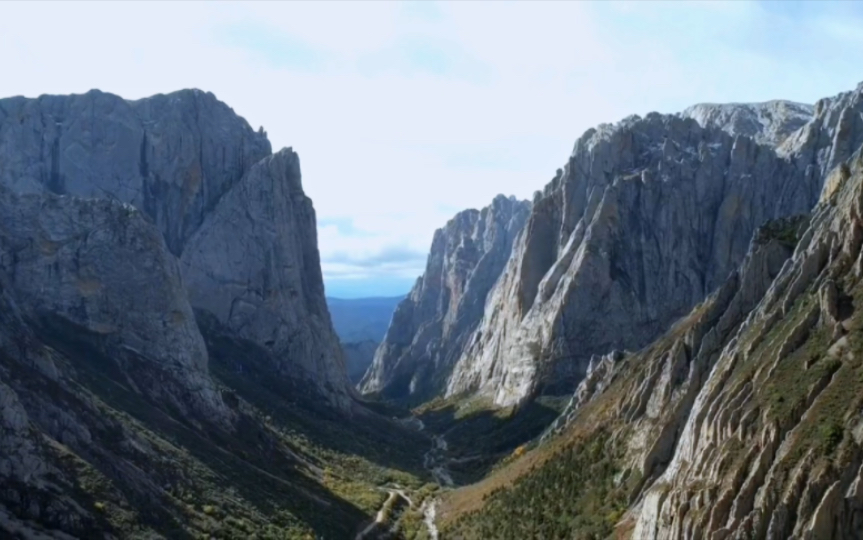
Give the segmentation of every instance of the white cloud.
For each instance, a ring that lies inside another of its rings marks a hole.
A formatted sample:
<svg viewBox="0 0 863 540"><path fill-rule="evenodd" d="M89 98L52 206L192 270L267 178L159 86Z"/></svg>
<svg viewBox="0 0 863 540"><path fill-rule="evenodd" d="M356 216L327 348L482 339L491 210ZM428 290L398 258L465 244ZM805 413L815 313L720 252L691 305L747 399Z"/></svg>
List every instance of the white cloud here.
<svg viewBox="0 0 863 540"><path fill-rule="evenodd" d="M851 8L813 3L801 15L778 3L769 9L752 2L662 3L513 2L365 3L351 2L134 3L0 3L0 95L84 92L93 87L134 98L191 86L212 91L256 127L264 125L275 147L292 146L301 154L305 190L313 198L320 222L319 240L327 283L348 279L375 283L391 278L400 284L423 269L422 259L411 255L427 251L434 229L444 225L456 209L486 206L498 192L526 198L546 183L565 160L575 140L587 127L634 113L671 112L698 101L749 101L779 97L807 101L853 87L863 76L858 66L863 44L854 31L861 19ZM351 221L350 229L329 225L335 220ZM405 255L403 263L385 259L385 255Z"/></svg>

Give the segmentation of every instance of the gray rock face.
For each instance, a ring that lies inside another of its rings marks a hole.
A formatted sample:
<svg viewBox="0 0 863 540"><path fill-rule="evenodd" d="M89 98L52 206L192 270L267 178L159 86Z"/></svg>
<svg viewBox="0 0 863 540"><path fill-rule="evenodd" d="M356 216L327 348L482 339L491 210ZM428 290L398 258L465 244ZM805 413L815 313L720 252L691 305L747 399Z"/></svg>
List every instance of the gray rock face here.
<svg viewBox="0 0 863 540"><path fill-rule="evenodd" d="M346 377L342 355L325 305L316 236L316 221L311 201L302 193L298 157L288 149L273 155L264 131L256 132L240 117L211 94L195 90L184 91L133 101L96 91L74 96L43 96L37 99L11 98L0 101L0 183L19 193L52 193L116 200L133 205L155 224L171 254L181 259L183 276L193 307L213 312L232 332L265 346L280 357L285 374L313 380L335 405L347 406L352 391ZM126 265L125 269L134 274L136 268Z"/></svg>
<svg viewBox="0 0 863 540"><path fill-rule="evenodd" d="M757 142L777 147L793 133L812 119L815 108L811 105L779 100L761 103L741 104L698 104L687 108L681 113L681 117L694 119L703 127L719 127L733 136L743 135L752 138Z"/></svg>
<svg viewBox="0 0 863 540"><path fill-rule="evenodd" d="M482 324L453 370L447 386L447 396L469 392L489 395L498 406L518 403L539 390L570 392L586 373L591 356L622 349L635 350L649 343L721 284L743 259L755 229L768 220L807 212L817 202L826 172L863 142L861 94L859 90L820 102L811 120L776 148L742 135L731 137L727 124L702 126L687 115L630 117L615 125L602 125L585 133L577 142L567 165L535 199L531 214L500 280L490 293ZM774 135L757 135L765 141Z"/></svg>
<svg viewBox="0 0 863 540"><path fill-rule="evenodd" d="M34 318L56 317L102 337L109 352L125 360L130 383L155 400L170 403L190 417L228 425L230 416L208 374L206 349L184 290L177 259L169 253L160 233L133 206L104 199L82 200L74 197L32 194L18 195L0 185L0 213L3 225L0 231L0 265L5 283L20 309Z"/></svg>
<svg viewBox="0 0 863 540"><path fill-rule="evenodd" d="M758 301L733 337L719 340L709 372L703 372L697 397L683 409L680 421L667 430L666 441L655 441L664 451L654 463L657 470L644 472L654 478L634 513L633 538L676 540L686 538L859 538L863 532L863 479L859 387L859 378L853 379L859 368L854 335L860 318L856 309L863 266L861 262L863 174L863 157L859 153L836 172L792 254L768 287L750 290ZM830 429L846 435L831 440L807 435L815 432L828 433ZM788 385L789 375L804 374L803 383ZM669 420L662 412L650 416L659 425ZM651 430L641 430L641 440L652 440ZM667 390L652 389L653 396L672 394ZM785 402L795 403L795 407L782 407ZM833 453L838 445L842 459Z"/></svg>
<svg viewBox="0 0 863 540"><path fill-rule="evenodd" d="M759 228L742 263L719 288L658 338L638 351L595 356L565 412L551 426L545 438L567 431L545 454L551 462L579 448L582 440L599 445L614 462L613 472L586 479L581 487L597 497L607 496L611 483L628 510L618 515L615 532L638 540L731 539L850 539L863 537L863 426L860 387L863 376L860 335L863 278L863 146L854 156L829 173L818 204L810 214L772 221ZM547 470L514 465L499 477L538 476ZM571 496L566 512L573 516L590 511L588 505ZM514 526L528 531L533 517L515 512ZM518 504L519 499L490 496L485 505ZM573 524L570 536L579 536L584 526Z"/></svg>
<svg viewBox="0 0 863 540"><path fill-rule="evenodd" d="M0 99L0 182L21 193L51 192L86 197L103 197L133 204L147 214L156 223L172 253L179 256L185 243L220 198L258 161L271 153L270 143L263 132L254 132L246 122L212 94L193 89L132 101L94 90L82 95L62 96L43 96L37 99L19 97Z"/></svg>
<svg viewBox="0 0 863 540"><path fill-rule="evenodd" d="M815 115L812 120L785 140L779 148L779 153L794 162L798 169L804 170L807 175L813 174L823 176L850 158L863 142L863 82L853 91L845 92L833 97L819 100L815 106Z"/></svg>
<svg viewBox="0 0 863 540"><path fill-rule="evenodd" d="M500 275L510 255L513 243L523 226L529 211L529 203L501 196L495 198L491 205L481 210L467 210L456 215L446 226L435 233L425 272L405 299L397 307L386 335L375 355L374 362L360 384L363 393L378 393L391 398L424 398L442 390L450 370L476 328L482 316L488 293Z"/></svg>
<svg viewBox="0 0 863 540"><path fill-rule="evenodd" d="M336 404L347 407L353 391L347 380L341 349L331 324L325 301L316 233L316 219L311 200L303 193L298 156L288 148L260 161L226 194L189 241L180 261L191 301L196 308L207 310L242 337L264 345L283 361L282 369L287 375L307 379L318 387Z"/></svg>

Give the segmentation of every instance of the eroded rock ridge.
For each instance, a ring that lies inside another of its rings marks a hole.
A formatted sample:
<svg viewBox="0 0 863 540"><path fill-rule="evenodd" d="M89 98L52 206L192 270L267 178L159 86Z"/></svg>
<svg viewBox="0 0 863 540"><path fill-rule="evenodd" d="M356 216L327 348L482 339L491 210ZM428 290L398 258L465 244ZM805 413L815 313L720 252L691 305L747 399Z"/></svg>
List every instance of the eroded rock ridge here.
<svg viewBox="0 0 863 540"><path fill-rule="evenodd" d="M488 293L500 275L510 255L514 241L522 228L529 211L529 203L500 195L490 205L480 210L467 210L458 214L443 227L435 232L425 271L408 296L397 307L384 340L378 348L372 365L359 385L363 392L379 394L389 398L424 399L443 391L449 371L463 350L482 317Z"/></svg>

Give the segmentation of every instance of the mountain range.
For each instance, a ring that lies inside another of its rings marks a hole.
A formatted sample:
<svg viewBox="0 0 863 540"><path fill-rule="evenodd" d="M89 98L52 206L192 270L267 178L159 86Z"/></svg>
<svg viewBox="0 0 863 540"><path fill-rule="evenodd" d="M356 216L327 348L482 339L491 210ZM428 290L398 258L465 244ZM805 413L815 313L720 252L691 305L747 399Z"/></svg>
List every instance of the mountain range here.
<svg viewBox="0 0 863 540"><path fill-rule="evenodd" d="M585 131L555 176L527 202L500 195L483 209L462 211L435 233L424 274L406 297L355 301L325 298L313 203L304 193L299 158L290 148L273 152L267 138L211 94L192 89L133 101L104 93L0 99L0 513L0 530L13 538L423 538L846 539L863 537L863 322L856 308L863 299L863 85L812 105L783 101L749 104L698 104L677 114L634 116Z"/></svg>

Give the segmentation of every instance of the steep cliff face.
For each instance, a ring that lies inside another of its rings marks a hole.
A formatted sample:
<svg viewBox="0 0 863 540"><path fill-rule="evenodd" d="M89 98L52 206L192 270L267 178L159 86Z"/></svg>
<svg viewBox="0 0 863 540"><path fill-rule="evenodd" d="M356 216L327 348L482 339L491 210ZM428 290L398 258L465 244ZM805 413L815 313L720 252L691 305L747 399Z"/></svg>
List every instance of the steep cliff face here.
<svg viewBox="0 0 863 540"><path fill-rule="evenodd" d="M813 119L785 139L778 148L743 135L731 136L735 123L691 112L674 116L652 114L589 130L579 139L567 165L535 199L531 214L501 277L491 293L480 328L457 363L447 387L448 396L469 392L490 395L499 406L518 403L538 390L568 392L585 376L591 357L620 349L634 350L647 345L720 285L743 259L755 228L771 219L807 212L816 203L826 172L863 142L861 89L818 103ZM805 109L797 108L786 119L756 124L774 135L761 132L760 140L775 140L775 135L798 122Z"/></svg>
<svg viewBox="0 0 863 540"><path fill-rule="evenodd" d="M138 467L152 466L153 447L107 412L104 404L94 397L95 379L114 379L109 393L113 398L127 392L126 403L146 404L156 416L170 410L177 420L203 430L235 433L238 413L226 405L208 371L207 351L184 291L177 260L170 254L159 231L133 206L104 199L86 200L48 194L17 195L0 185L0 349L0 449L0 477L4 486L0 499L0 531L29 536L53 528L86 538L105 528L91 508L84 508L86 476L104 474L115 479L123 489L133 484L139 494L153 495L153 483L163 478L149 478ZM137 501L142 512L154 501Z"/></svg>
<svg viewBox="0 0 863 540"><path fill-rule="evenodd" d="M210 93L188 90L132 101L93 89L84 95L60 96L43 96L37 99L15 97L0 100L0 182L21 193L49 192L87 197L111 198L132 204L151 217L163 234L172 253L179 256L185 243L220 198L257 162L271 153L270 143L263 132L255 133L244 120Z"/></svg>
<svg viewBox="0 0 863 540"><path fill-rule="evenodd" d="M423 482L409 471L421 471L426 438L356 404L325 303L312 204L302 191L298 157L289 148L271 155L268 142L211 95L186 91L132 102L96 92L81 96L0 100L0 538L187 538L210 537L349 538L377 510L376 487L395 475L415 486ZM347 421L346 410L363 421Z"/></svg>
<svg viewBox="0 0 863 540"><path fill-rule="evenodd" d="M171 253L181 259L181 269L193 308L212 312L232 333L268 348L279 361L281 373L310 381L336 406L349 408L353 390L347 381L342 354L326 308L317 245L315 211L302 190L298 157L289 149L272 154L264 131L255 133L242 118L212 95L194 89L133 101L96 91L76 96L44 96L37 99L11 98L0 101L0 183L20 193L51 193L117 200L133 205L156 225Z"/></svg>
<svg viewBox="0 0 863 540"><path fill-rule="evenodd" d="M488 293L498 278L511 252L514 240L522 228L529 210L528 202L498 195L491 205L481 210L468 210L460 213L443 228L435 233L425 272L407 297L397 307L383 343L378 348L372 365L360 384L361 390L366 393L377 393L390 398L427 398L442 390L450 370L482 317Z"/></svg>
<svg viewBox="0 0 863 540"><path fill-rule="evenodd" d="M477 530L489 530L488 538L506 537L492 526L505 523L517 534L529 531L541 537L578 537L592 533L597 537L609 537L617 524L619 538L644 538L638 534L631 534L633 505L661 474L673 455L678 438L723 348L729 344L791 257L797 237L809 225L807 216L767 223L756 235L743 262L715 292L648 347L634 352L618 351L592 358L587 376L581 382L566 409L541 438L541 444L525 459L540 463L535 469L521 468L523 477L495 494L502 481L493 476L478 496L489 494L484 507L474 514L462 515L445 531L454 538L470 538ZM574 479L569 471L548 472L567 468L567 462L582 454L591 456L579 466L590 472ZM557 522L542 519L549 512L574 518ZM518 518L506 519L519 501L532 501L517 511ZM511 477L505 469L499 477ZM698 534L686 538L710 537Z"/></svg>
<svg viewBox="0 0 863 540"><path fill-rule="evenodd" d="M222 199L189 241L182 255L181 264L192 304L211 313L240 336L265 346L278 358L283 359L280 366L286 375L307 380L318 387L334 402L344 407L349 406L352 389L347 379L340 345L332 327L326 305L316 236L316 219L311 200L303 193L298 156L288 148L258 162Z"/></svg>
<svg viewBox="0 0 863 540"><path fill-rule="evenodd" d="M738 538L859 538L863 532L863 430L859 412L862 405L859 389L863 374L860 337L861 263L860 250L863 239L863 157L859 154L836 170L793 254L733 339L727 340L692 406L688 410L678 440L666 436L666 457L658 462L667 464L634 512L637 517L633 538L733 537Z"/></svg>

